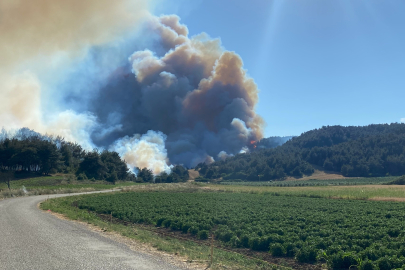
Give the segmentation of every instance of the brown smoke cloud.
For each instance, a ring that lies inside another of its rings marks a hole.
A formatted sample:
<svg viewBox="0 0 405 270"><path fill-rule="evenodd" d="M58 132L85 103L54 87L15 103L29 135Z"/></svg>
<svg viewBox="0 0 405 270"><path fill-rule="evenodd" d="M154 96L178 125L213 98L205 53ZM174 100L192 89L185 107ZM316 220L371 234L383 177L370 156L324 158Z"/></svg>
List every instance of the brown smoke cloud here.
<svg viewBox="0 0 405 270"><path fill-rule="evenodd" d="M0 76L0 124L7 125L8 128L16 128L30 126L33 128L41 128L38 123L41 118L41 110L40 112L41 102L40 98L41 92L41 88L40 83L32 73L28 72L23 72L25 73L8 77L6 76Z"/></svg>
<svg viewBox="0 0 405 270"><path fill-rule="evenodd" d="M244 111L243 119L247 126L253 130L253 140L259 140L263 138L263 133L262 129L264 122L261 117L256 114L254 110L258 100L258 89L253 79L247 77L246 72L243 68L243 63L241 58L233 52L224 52L218 59L211 76L206 79L201 80L198 89L189 93L186 97L183 102L185 114L191 117L192 122L201 121L212 131L218 132L221 127L217 125L218 117L230 103L224 102L224 96L228 100L236 100L242 103L240 108Z"/></svg>
<svg viewBox="0 0 405 270"><path fill-rule="evenodd" d="M134 27L136 23L146 15L149 1L145 0L118 0L114 1L104 0L10 0L1 0L0 5L0 61L3 68L18 65L22 62L35 56L49 55L57 51L64 51L70 53L77 53L86 46L101 44L119 36Z"/></svg>

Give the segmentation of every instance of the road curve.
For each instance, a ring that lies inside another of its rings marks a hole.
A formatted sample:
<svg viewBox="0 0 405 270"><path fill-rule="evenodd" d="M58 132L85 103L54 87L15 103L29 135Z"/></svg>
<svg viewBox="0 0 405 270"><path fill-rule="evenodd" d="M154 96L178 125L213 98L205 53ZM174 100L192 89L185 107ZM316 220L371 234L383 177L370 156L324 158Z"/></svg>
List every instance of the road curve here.
<svg viewBox="0 0 405 270"><path fill-rule="evenodd" d="M77 270L82 269L115 269L119 270L130 269L180 269L165 262L157 257L131 250L127 246L104 237L97 233L91 231L81 224L61 219L37 209L37 204L49 196L36 196L16 198L0 201L0 269L30 270L71 269ZM53 198L65 195L52 195Z"/></svg>

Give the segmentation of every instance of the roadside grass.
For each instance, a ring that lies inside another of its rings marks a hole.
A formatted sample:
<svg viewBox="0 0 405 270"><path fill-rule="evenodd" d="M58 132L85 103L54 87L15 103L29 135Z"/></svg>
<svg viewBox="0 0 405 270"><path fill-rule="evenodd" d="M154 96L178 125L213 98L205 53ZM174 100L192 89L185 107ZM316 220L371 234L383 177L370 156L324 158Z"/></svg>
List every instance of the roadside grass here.
<svg viewBox="0 0 405 270"><path fill-rule="evenodd" d="M205 245L200 245L192 241L183 240L165 236L160 236L156 233L136 226L126 226L121 224L111 223L103 220L94 213L74 207L73 203L81 199L84 195L59 198L46 200L40 204L40 208L44 210L49 210L64 215L67 219L82 221L96 226L105 231L115 232L121 235L155 248L159 251L179 256L189 262L196 262L207 268L210 258L210 247ZM250 258L241 254L214 248L214 254L213 265L208 269L292 269L284 266L276 266L258 259Z"/></svg>
<svg viewBox="0 0 405 270"><path fill-rule="evenodd" d="M108 189L112 186L126 186L137 185L133 182L118 182L114 185L105 181L92 181L88 180L84 181L70 180L70 175L58 175L56 176L46 176L16 180L11 180L10 185L11 189L20 189L24 186L27 190L38 189L44 189L67 188L89 188L91 187L99 189ZM0 183L0 189L6 189L7 187L6 183Z"/></svg>
<svg viewBox="0 0 405 270"><path fill-rule="evenodd" d="M5 183L0 183L0 199L30 195L62 194L69 193L87 192L92 191L121 188L129 187L143 184L132 182L118 182L114 185L105 181L92 181L88 180L84 181L78 181L69 175L56 175L54 176L46 176L31 178L16 180L12 180L10 183L10 191Z"/></svg>
<svg viewBox="0 0 405 270"><path fill-rule="evenodd" d="M405 199L405 185L362 185L340 186L319 186L297 187L284 187L262 186L250 186L228 185L215 185L211 184L205 185L200 186L216 191L227 192L265 193L275 195L313 197L317 197L349 199L379 199L383 198L387 199L392 198Z"/></svg>

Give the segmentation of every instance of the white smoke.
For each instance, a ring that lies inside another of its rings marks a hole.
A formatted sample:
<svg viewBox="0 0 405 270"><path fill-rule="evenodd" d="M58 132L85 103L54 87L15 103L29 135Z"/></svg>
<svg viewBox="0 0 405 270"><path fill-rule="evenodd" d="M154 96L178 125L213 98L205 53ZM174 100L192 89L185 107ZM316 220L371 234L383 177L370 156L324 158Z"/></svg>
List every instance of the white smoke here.
<svg viewBox="0 0 405 270"><path fill-rule="evenodd" d="M405 118L401 118L400 121L401 123L405 123Z"/></svg>
<svg viewBox="0 0 405 270"><path fill-rule="evenodd" d="M242 154L249 153L250 152L249 148L245 146L245 147L242 148L239 153Z"/></svg>
<svg viewBox="0 0 405 270"><path fill-rule="evenodd" d="M225 160L230 157L234 156L233 154L229 154L224 151L222 151L218 154L218 158L221 160Z"/></svg>
<svg viewBox="0 0 405 270"><path fill-rule="evenodd" d="M149 168L156 175L165 172L169 173L171 168L167 165L168 163L167 153L165 146L166 135L161 132L150 131L143 135L137 134L132 137L127 136L116 141L110 148L110 150L115 151L125 160L132 170L136 167L141 168Z"/></svg>

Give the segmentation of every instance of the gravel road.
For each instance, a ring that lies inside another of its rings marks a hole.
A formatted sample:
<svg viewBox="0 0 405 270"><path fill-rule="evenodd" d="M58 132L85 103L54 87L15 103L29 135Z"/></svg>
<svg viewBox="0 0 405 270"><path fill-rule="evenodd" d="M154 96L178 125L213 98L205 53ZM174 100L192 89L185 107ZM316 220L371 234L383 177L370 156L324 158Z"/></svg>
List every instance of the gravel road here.
<svg viewBox="0 0 405 270"><path fill-rule="evenodd" d="M37 204L46 199L48 195L16 198L0 201L0 269L32 270L37 269L45 270L50 269L72 269L76 270L83 269L121 269L179 269L154 256L132 251L127 246L104 237L96 232L92 232L83 225L73 222L59 219L51 214L43 212L37 208ZM65 195L52 195L52 197L67 196Z"/></svg>

